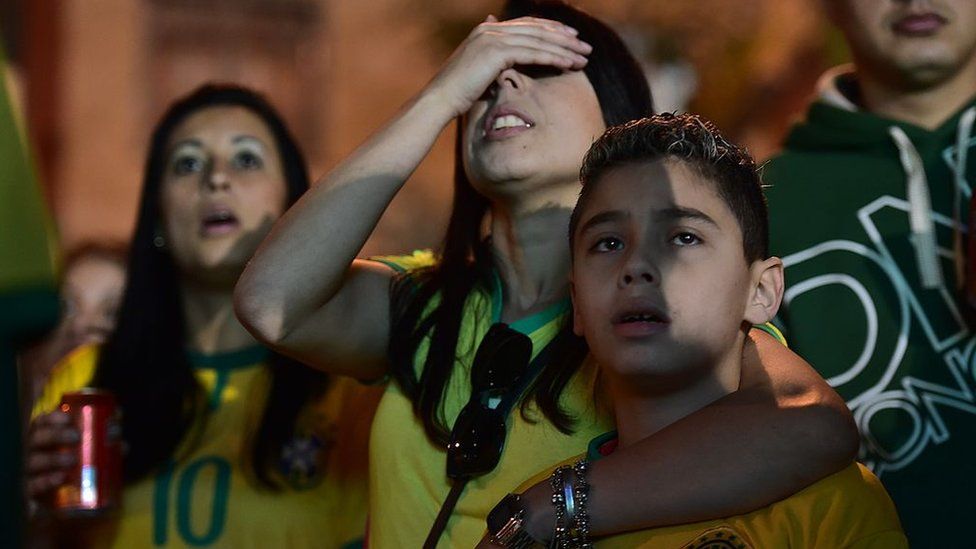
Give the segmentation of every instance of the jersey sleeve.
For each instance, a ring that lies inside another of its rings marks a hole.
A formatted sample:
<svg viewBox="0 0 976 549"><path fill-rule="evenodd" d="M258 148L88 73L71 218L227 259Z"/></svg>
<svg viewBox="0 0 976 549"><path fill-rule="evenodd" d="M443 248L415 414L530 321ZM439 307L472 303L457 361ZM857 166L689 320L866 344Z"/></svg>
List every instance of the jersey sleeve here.
<svg viewBox="0 0 976 549"><path fill-rule="evenodd" d="M415 250L412 254L406 255L397 255L375 256L369 258L369 260L381 263L390 267L399 273L405 273L433 266L438 261L432 250Z"/></svg>
<svg viewBox="0 0 976 549"><path fill-rule="evenodd" d="M773 337L783 345L789 347L787 340L783 333L776 325L771 322L767 322L759 325L754 325L753 328L764 331Z"/></svg>

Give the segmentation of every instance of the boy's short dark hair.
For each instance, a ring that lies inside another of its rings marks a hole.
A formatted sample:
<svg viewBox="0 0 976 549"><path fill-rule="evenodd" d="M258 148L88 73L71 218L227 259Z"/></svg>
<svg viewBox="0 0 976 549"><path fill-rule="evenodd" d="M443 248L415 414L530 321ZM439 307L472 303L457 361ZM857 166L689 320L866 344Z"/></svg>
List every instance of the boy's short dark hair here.
<svg viewBox="0 0 976 549"><path fill-rule="evenodd" d="M697 115L662 113L609 128L589 149L584 159L580 174L582 189L570 221L570 243L574 242L574 235L582 211L595 184L608 170L627 164L649 162L668 158L684 162L698 169L702 175L715 183L719 196L726 202L741 228L745 258L750 262L768 258L768 214L760 176L755 161L744 149L726 140L711 122Z"/></svg>

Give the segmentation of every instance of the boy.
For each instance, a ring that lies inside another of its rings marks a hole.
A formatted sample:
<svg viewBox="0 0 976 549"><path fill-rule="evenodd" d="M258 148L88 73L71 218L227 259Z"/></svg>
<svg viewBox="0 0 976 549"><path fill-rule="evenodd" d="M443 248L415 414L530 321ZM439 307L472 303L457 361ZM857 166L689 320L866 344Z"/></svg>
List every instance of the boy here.
<svg viewBox="0 0 976 549"><path fill-rule="evenodd" d="M749 326L767 323L776 313L783 295L783 268L780 259L768 256L767 213L755 162L742 150L724 140L711 124L694 115L663 114L609 129L590 149L581 170L582 191L570 223L575 334L584 336L602 372L602 380L613 407L618 431L593 440L588 457L589 461L643 439L738 388L744 341ZM853 465L765 509L721 520L634 532L599 540L599 547L907 547L895 509L877 479L861 465ZM575 546L585 538L585 466L574 469L561 467L552 476L557 519ZM506 530L489 518L489 531L504 545Z"/></svg>

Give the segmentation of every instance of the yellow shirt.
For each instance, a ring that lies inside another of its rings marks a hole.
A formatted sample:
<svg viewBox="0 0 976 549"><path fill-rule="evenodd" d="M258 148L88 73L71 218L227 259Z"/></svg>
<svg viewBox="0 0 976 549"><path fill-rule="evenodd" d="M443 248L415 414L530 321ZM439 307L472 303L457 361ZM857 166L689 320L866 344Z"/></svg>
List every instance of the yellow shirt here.
<svg viewBox="0 0 976 549"><path fill-rule="evenodd" d="M268 389L270 374L263 363L268 353L261 347L221 355L191 356L197 377L210 396L210 411L197 445L151 477L125 487L121 518L100 534L101 546L123 548L143 547L308 548L337 548L356 545L365 534L366 496L366 435L378 391L365 388L350 380L334 379L325 397L304 411L299 421L319 438L297 438L285 448L286 459L293 467L316 466L323 472L308 488L273 492L260 486L247 474L242 462L250 457L249 436L255 431ZM35 415L55 409L63 392L83 387L91 381L97 359L96 347L82 347L58 366L34 410ZM319 443L312 440L326 440L327 454L316 453Z"/></svg>
<svg viewBox="0 0 976 549"><path fill-rule="evenodd" d="M787 549L902 549L908 546L893 503L877 478L862 465L856 463L819 481L786 499L750 513L716 520L637 531L593 540L598 548L687 549ZM599 450L606 444L615 442L615 433L608 433L594 439L587 456L591 462L608 452ZM519 493L548 477L557 466L575 463L581 455L550 467L547 471L526 482L518 489Z"/></svg>
<svg viewBox="0 0 976 549"><path fill-rule="evenodd" d="M370 445L370 513L368 543L371 548L418 547L422 545L450 489L446 472L446 450L430 442L408 399L396 383L389 383L379 405L372 429ZM491 472L468 482L437 547L474 547L481 538L485 528L485 518L494 505L528 477L550 465L554 461L578 454L593 437L612 428L612 417L598 410L593 399L594 367L585 365L564 390L560 403L577 417L574 434L566 436L550 423L534 405L529 408L534 422L526 421L517 406L509 416L507 437L499 465ZM460 333L456 367L445 390L444 411L447 425L451 426L470 395L470 368L477 345L500 313L500 285L496 281L495 292L476 291L467 299ZM568 302L509 325L531 337L534 356L557 334L568 310ZM378 258L396 268L411 269L432 264L434 258L424 252L405 258ZM427 349L426 341L417 352L415 363L419 372Z"/></svg>

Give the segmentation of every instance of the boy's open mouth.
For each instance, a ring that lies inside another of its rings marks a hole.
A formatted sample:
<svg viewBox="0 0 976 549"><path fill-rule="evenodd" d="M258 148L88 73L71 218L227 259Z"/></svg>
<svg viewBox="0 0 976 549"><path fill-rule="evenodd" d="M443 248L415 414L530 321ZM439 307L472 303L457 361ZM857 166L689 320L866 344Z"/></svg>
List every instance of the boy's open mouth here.
<svg viewBox="0 0 976 549"><path fill-rule="evenodd" d="M665 313L654 307L639 307L641 308L627 310L617 315L612 322L615 324L624 324L645 323L668 324L670 320Z"/></svg>

